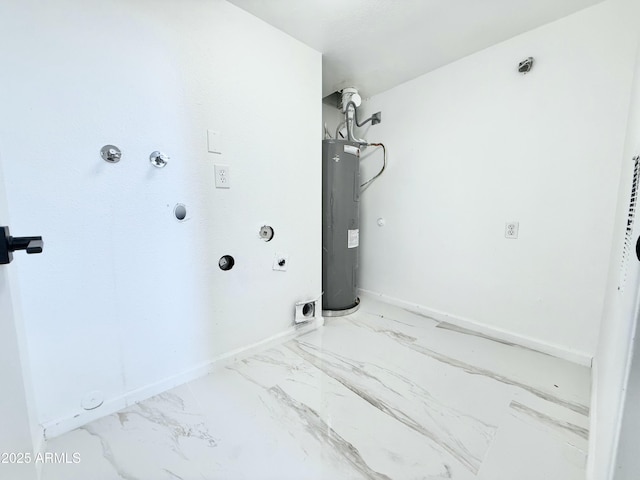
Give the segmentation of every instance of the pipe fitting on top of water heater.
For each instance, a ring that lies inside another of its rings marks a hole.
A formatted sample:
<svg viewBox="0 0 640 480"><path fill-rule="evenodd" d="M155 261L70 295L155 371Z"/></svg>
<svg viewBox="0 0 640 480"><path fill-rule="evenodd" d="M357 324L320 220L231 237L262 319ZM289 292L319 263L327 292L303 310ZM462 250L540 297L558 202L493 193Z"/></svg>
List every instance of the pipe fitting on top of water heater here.
<svg viewBox="0 0 640 480"><path fill-rule="evenodd" d="M345 114L345 121L347 129L347 139L358 143L363 146L365 146L369 143L363 139L356 138L354 132L354 123L356 123L356 108L362 104L362 99L355 87L349 87L342 90L341 95L341 101L343 113Z"/></svg>
<svg viewBox="0 0 640 480"><path fill-rule="evenodd" d="M357 108L362 104L362 98L358 93L357 89L353 87L344 88L341 92L341 105L343 113L347 113L347 106L349 102L353 102Z"/></svg>

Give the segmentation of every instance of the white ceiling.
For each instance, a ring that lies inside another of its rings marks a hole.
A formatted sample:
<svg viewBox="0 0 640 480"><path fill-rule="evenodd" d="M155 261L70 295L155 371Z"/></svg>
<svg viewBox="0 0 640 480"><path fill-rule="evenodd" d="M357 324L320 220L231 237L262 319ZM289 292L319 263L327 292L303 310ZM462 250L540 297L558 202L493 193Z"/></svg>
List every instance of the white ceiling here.
<svg viewBox="0 0 640 480"><path fill-rule="evenodd" d="M317 50L323 53L323 97L347 86L357 86L364 97L373 95L492 45L597 3L602 0L228 0L234 4Z"/></svg>

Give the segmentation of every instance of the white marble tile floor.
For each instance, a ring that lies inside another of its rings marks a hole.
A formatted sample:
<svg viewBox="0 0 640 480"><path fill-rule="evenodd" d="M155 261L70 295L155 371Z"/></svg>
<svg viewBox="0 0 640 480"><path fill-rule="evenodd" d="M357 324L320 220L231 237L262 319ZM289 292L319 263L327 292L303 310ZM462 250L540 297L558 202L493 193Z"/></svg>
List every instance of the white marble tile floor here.
<svg viewBox="0 0 640 480"><path fill-rule="evenodd" d="M589 369L365 298L359 311L347 317L327 319L324 327L232 364L209 375L48 441L46 451L81 455L78 464L44 464L43 480L264 480L421 479L490 480L585 480L590 386Z"/></svg>

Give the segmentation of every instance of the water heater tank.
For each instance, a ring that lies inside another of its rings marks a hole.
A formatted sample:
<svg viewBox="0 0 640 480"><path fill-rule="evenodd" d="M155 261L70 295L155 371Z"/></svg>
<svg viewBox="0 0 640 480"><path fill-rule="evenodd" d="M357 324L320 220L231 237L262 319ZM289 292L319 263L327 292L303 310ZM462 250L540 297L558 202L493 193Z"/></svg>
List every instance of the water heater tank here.
<svg viewBox="0 0 640 480"><path fill-rule="evenodd" d="M358 266L360 181L359 158L360 154L359 143L332 139L323 141L322 158L323 200L323 225L322 229L323 261L323 316L339 316L354 312L359 306L356 283Z"/></svg>

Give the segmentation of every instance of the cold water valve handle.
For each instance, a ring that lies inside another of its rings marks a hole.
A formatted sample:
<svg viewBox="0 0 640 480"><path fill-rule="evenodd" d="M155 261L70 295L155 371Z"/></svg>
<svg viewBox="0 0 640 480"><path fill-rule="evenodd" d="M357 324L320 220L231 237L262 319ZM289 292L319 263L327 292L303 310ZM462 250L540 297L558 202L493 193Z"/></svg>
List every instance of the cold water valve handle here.
<svg viewBox="0 0 640 480"><path fill-rule="evenodd" d="M10 234L9 227L5 226L0 227L0 264L7 264L11 262L13 258L12 252L19 250L26 250L26 254L31 254L42 253L43 249L43 242L42 237L12 237Z"/></svg>

